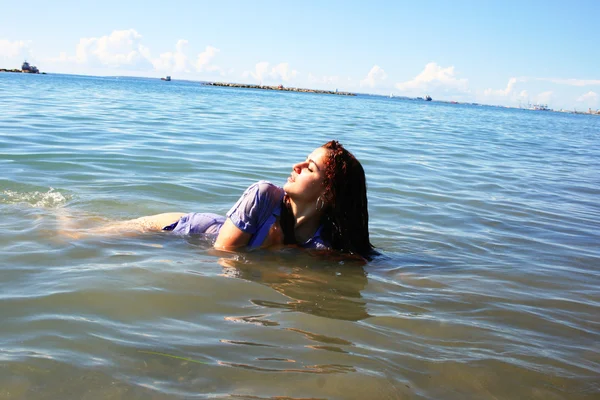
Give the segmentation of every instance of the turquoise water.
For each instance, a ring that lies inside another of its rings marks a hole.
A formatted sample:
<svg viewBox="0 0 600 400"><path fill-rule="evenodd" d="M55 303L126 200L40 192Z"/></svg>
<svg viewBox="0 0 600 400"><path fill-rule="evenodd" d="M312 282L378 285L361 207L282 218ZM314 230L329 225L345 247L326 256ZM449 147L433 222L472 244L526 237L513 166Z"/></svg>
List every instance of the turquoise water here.
<svg viewBox="0 0 600 400"><path fill-rule="evenodd" d="M600 203L600 117L362 96L352 97L209 87L194 82L0 73L0 360L0 399L254 398L401 399L583 399L600 397ZM382 255L364 266L294 250L215 253L206 237L183 238L160 233L137 236L87 237L77 240L59 234L64 223L94 224L171 211L226 212L249 184L263 178L283 185L293 165L327 140L338 139L360 159L367 173L371 239Z"/></svg>

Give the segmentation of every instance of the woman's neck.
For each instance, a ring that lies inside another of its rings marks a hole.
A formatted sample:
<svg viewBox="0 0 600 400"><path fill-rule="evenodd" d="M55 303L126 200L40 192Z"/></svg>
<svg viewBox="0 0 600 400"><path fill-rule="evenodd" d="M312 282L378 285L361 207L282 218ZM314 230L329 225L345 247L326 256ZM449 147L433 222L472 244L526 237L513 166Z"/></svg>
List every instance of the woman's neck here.
<svg viewBox="0 0 600 400"><path fill-rule="evenodd" d="M312 237L319 227L322 214L322 211L317 211L315 203L309 203L309 204L297 202L290 198L288 199L294 222L294 234L298 243L304 243Z"/></svg>

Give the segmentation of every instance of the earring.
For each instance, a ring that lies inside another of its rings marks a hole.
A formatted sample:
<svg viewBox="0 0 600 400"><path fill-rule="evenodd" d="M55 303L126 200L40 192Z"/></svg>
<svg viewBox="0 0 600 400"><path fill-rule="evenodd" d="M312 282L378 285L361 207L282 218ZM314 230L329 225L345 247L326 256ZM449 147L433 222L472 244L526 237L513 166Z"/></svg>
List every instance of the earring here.
<svg viewBox="0 0 600 400"><path fill-rule="evenodd" d="M323 210L325 203L321 196L319 196L316 202L316 209L319 211Z"/></svg>

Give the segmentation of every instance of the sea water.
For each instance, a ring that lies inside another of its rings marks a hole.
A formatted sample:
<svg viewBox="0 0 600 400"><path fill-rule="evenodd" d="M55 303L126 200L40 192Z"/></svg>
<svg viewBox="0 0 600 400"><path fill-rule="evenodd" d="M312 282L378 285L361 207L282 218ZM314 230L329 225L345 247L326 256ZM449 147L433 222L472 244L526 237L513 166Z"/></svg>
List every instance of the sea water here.
<svg viewBox="0 0 600 400"><path fill-rule="evenodd" d="M0 73L0 399L264 398L315 399L589 399L600 397L600 117L360 95L353 97L204 86L200 83L136 78L14 74ZM294 249L227 253L212 251L210 238L159 234L71 237L62 234L64 222L93 225L164 212L210 212L225 214L249 184L262 179L283 185L293 165L329 139L340 140L362 163L367 175L371 241L381 254L365 265L334 257L323 257Z"/></svg>

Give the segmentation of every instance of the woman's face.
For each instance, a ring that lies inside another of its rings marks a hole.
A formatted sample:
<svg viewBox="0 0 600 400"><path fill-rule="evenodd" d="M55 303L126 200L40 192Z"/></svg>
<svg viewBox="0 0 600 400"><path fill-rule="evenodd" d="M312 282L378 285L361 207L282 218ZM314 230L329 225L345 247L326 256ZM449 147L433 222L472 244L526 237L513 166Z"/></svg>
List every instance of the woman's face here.
<svg viewBox="0 0 600 400"><path fill-rule="evenodd" d="M325 169L328 152L325 148L319 147L310 154L305 161L295 164L291 174L283 188L290 198L297 202L301 202L305 203L316 202L319 197L324 194L325 190L324 182L325 176Z"/></svg>

